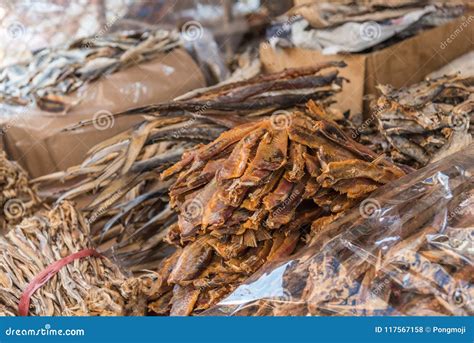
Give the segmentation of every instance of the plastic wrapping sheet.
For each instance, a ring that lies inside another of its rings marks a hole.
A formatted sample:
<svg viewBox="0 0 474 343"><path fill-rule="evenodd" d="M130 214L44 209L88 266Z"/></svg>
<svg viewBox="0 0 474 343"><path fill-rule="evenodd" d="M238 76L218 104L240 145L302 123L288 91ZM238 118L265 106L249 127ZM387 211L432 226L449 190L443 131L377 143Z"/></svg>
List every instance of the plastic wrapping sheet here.
<svg viewBox="0 0 474 343"><path fill-rule="evenodd" d="M62 44L72 39L93 34L102 35L110 30L111 26L124 16L127 10L127 0L102 1L82 0L84 1L61 0L39 1L17 0L3 0L0 4L0 67L9 65L30 58L33 51L46 47Z"/></svg>
<svg viewBox="0 0 474 343"><path fill-rule="evenodd" d="M474 244L474 144L464 150L419 170L379 189L346 216L324 228L303 251L292 257L266 266L213 308L203 314L207 315L257 315L292 316L315 315L355 315L359 316L378 315L474 315Z"/></svg>

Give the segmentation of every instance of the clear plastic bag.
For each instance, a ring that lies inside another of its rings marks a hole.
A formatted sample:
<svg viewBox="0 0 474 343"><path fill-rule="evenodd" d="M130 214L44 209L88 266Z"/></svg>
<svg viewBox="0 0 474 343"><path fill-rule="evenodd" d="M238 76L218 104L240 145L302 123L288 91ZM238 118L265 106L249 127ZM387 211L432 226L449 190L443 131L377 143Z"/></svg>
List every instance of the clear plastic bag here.
<svg viewBox="0 0 474 343"><path fill-rule="evenodd" d="M474 143L458 153L417 171L379 189L350 213L326 227L307 247L291 258L268 265L204 315L263 315L286 316L321 315L415 315L419 316L440 315L474 315L474 177Z"/></svg>

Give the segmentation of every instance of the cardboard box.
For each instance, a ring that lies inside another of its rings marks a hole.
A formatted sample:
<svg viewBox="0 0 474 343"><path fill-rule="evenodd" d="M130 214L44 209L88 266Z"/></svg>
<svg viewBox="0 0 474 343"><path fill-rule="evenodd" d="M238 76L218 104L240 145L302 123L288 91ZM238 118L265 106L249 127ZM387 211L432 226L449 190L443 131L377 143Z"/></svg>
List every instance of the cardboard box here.
<svg viewBox="0 0 474 343"><path fill-rule="evenodd" d="M132 108L168 101L188 91L205 86L204 78L200 70L191 57L183 49L175 49L169 53L161 55L151 61L137 65L104 77L86 87L81 94L74 94L70 96L84 99L66 114L59 115L28 108L16 108L14 113L3 115L2 122L2 144L10 159L17 161L34 177L65 169L82 162L88 150L96 144L125 130L142 120L141 116L124 117L112 119L111 113L116 113ZM63 129L84 120L88 120L101 114L105 121L102 126L89 125L74 131L64 132Z"/></svg>
<svg viewBox="0 0 474 343"><path fill-rule="evenodd" d="M368 100L364 101L364 96L371 94L377 94L376 85L381 84L390 84L397 88L422 81L428 74L440 68L456 58L466 53L474 48L474 16L471 12L447 24L426 31L381 50L365 54L329 55L323 55L317 51L297 48L273 50L266 44L260 45L260 54L262 63L266 72L275 72L286 68L308 66L321 62L331 60L344 60L348 66L342 69L340 74L350 80L349 84L345 83L343 91L336 97L338 108L343 111L350 110L352 118L358 118L357 114L363 112L367 116Z"/></svg>

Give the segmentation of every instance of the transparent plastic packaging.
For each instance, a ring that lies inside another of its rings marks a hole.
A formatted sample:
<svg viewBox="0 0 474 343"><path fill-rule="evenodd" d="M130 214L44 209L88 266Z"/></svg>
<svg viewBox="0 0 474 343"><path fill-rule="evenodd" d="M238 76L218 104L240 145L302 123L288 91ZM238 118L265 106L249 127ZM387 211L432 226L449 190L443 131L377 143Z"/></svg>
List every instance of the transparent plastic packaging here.
<svg viewBox="0 0 474 343"><path fill-rule="evenodd" d="M348 315L353 316L388 315L411 316L474 315L474 177L474 144L462 151L404 177L379 189L347 215L329 225L300 252L290 258L267 265L225 299L203 315L262 316Z"/></svg>

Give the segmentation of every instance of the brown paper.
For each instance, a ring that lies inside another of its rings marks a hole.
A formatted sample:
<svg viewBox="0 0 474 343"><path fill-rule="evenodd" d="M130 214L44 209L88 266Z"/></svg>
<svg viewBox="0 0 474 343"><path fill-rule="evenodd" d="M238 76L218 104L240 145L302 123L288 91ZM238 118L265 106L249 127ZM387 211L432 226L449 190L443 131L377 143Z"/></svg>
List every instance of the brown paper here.
<svg viewBox="0 0 474 343"><path fill-rule="evenodd" d="M261 44L260 49L260 54L263 67L266 72L275 72L287 68L307 66L330 60L343 60L349 65L341 71L341 75L349 79L350 83L345 85L342 92L335 97L338 102L337 107L343 111L350 110L353 117L365 110L363 114L368 115L368 101L364 101L364 96L370 94L377 94L376 84L390 84L397 88L422 81L428 74L473 49L474 33L474 19L470 13L445 25L424 31L419 34L384 49L365 54L335 55L323 55L318 51L296 48L275 50L268 48L268 44Z"/></svg>
<svg viewBox="0 0 474 343"><path fill-rule="evenodd" d="M144 106L170 100L177 96L193 89L205 86L203 75L190 56L183 49L175 49L169 53L161 55L151 61L137 65L104 77L88 85L80 92L70 95L74 99L84 99L66 114L57 115L42 111L23 108L17 109L18 114L4 118L2 124L3 128L2 143L10 159L16 160L27 169L31 176L35 177L67 168L82 162L86 153L92 146L129 128L143 118L139 116L116 118L103 125L92 125L73 131L63 132L62 129L101 114L107 119L112 118L108 114L123 111L130 108Z"/></svg>

